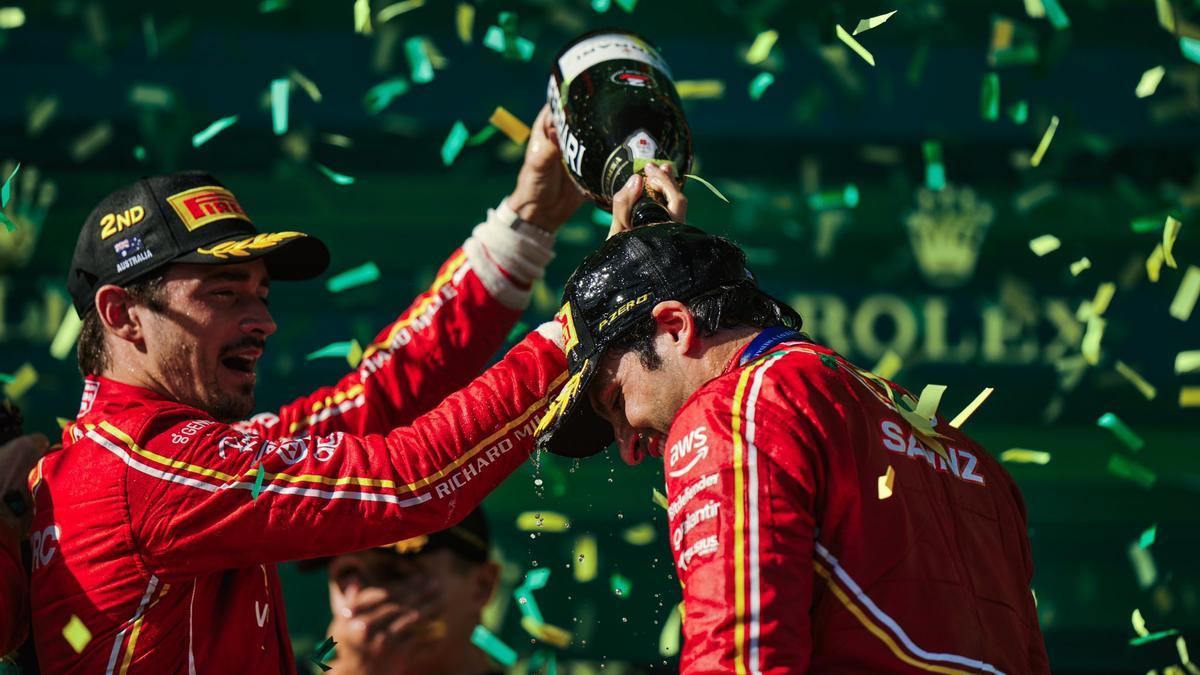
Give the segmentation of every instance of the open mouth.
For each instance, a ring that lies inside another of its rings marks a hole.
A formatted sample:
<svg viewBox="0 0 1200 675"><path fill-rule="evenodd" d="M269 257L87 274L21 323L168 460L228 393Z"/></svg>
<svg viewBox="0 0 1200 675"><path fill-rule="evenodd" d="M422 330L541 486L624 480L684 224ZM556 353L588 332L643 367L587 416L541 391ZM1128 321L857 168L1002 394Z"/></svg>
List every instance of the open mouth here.
<svg viewBox="0 0 1200 675"><path fill-rule="evenodd" d="M231 370L245 374L253 374L255 370L257 359L246 356L229 356L222 359L221 363L225 367Z"/></svg>
<svg viewBox="0 0 1200 675"><path fill-rule="evenodd" d="M661 457L662 453L663 440L662 435L654 432L642 433L633 432L620 446L620 453L622 458L628 465L633 466L640 464L646 456Z"/></svg>

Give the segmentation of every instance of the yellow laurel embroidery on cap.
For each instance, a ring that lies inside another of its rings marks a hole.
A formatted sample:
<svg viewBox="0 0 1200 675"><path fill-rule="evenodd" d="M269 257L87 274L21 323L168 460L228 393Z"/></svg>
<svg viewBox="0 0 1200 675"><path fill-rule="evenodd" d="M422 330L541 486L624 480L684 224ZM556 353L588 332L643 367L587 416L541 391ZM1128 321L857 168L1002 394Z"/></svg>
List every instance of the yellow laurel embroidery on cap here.
<svg viewBox="0 0 1200 675"><path fill-rule="evenodd" d="M170 196L167 200L184 224L188 231L193 231L213 221L228 218L236 218L251 222L248 216L232 193L223 187L215 186L205 186L187 190Z"/></svg>
<svg viewBox="0 0 1200 675"><path fill-rule="evenodd" d="M428 536L422 535L397 542L392 545L396 553L405 554L421 552L428 543Z"/></svg>
<svg viewBox="0 0 1200 675"><path fill-rule="evenodd" d="M259 234L245 239L222 242L210 248L198 248L197 252L204 255L209 255L221 259L225 259L231 256L236 257L243 257L251 255L251 251L274 247L286 240L298 237L308 236L300 232L286 231L288 232L267 233Z"/></svg>

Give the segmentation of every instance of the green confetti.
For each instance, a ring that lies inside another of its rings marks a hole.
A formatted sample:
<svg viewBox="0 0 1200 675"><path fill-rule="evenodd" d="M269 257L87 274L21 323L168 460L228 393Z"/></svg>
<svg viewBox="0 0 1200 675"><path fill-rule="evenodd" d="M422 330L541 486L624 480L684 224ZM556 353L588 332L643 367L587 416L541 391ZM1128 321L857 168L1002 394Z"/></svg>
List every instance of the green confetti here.
<svg viewBox="0 0 1200 675"><path fill-rule="evenodd" d="M1157 477L1155 473L1142 465L1119 455L1112 454L1107 468L1110 473L1137 483L1145 489L1150 489L1155 484Z"/></svg>
<svg viewBox="0 0 1200 675"><path fill-rule="evenodd" d="M821 354L820 359L823 365L831 369L837 370L838 366L836 358L830 355L826 354Z"/></svg>
<svg viewBox="0 0 1200 675"><path fill-rule="evenodd" d="M1022 99L1007 108L1008 117L1017 125L1022 125L1028 120L1028 103Z"/></svg>
<svg viewBox="0 0 1200 675"><path fill-rule="evenodd" d="M488 26L483 42L484 46L500 53L509 59L521 60L526 62L530 61L534 52L535 46L531 41L515 34L515 15L510 12L501 12L500 17L501 26Z"/></svg>
<svg viewBox="0 0 1200 675"><path fill-rule="evenodd" d="M857 186L853 184L848 184L839 190L829 190L816 193L809 196L809 206L812 211L819 211L846 208L855 208L861 199Z"/></svg>
<svg viewBox="0 0 1200 675"><path fill-rule="evenodd" d="M632 583L630 580L619 573L614 572L611 577L610 582L611 590L615 595L624 599L628 597L632 587Z"/></svg>
<svg viewBox="0 0 1200 675"><path fill-rule="evenodd" d="M718 198L728 204L730 203L729 199L724 196L712 183L697 175L693 174L685 174L685 177L690 178L695 180L704 186Z"/></svg>
<svg viewBox="0 0 1200 675"><path fill-rule="evenodd" d="M752 100L760 100L767 89L774 83L775 79L774 75L768 72L761 72L751 82L748 87L749 95Z"/></svg>
<svg viewBox="0 0 1200 675"><path fill-rule="evenodd" d="M134 157L140 162L144 162L147 157L147 152L144 146L138 145L133 148L132 152Z"/></svg>
<svg viewBox="0 0 1200 675"><path fill-rule="evenodd" d="M258 12L262 14L270 13L284 9L288 7L291 2L288 0L262 0L258 6Z"/></svg>
<svg viewBox="0 0 1200 675"><path fill-rule="evenodd" d="M471 642L504 667L512 667L517 661L517 653L482 625L477 625L471 637Z"/></svg>
<svg viewBox="0 0 1200 675"><path fill-rule="evenodd" d="M990 121L994 121L998 120L1000 112L1000 82L998 74L994 73L987 73L984 77L982 85L981 96L981 115L984 120Z"/></svg>
<svg viewBox="0 0 1200 675"><path fill-rule="evenodd" d="M197 148L210 140L215 136L231 126L238 121L238 115L233 115L216 120L203 130L192 136L192 144L194 148Z"/></svg>
<svg viewBox="0 0 1200 675"><path fill-rule="evenodd" d="M506 340L508 343L519 339L529 332L529 325L522 321L518 321L507 335Z"/></svg>
<svg viewBox="0 0 1200 675"><path fill-rule="evenodd" d="M550 568L535 568L528 571L523 585L531 590L539 590L545 587L550 576Z"/></svg>
<svg viewBox="0 0 1200 675"><path fill-rule="evenodd" d="M289 108L290 80L286 78L272 80L270 91L271 104L274 134L278 136L287 133L289 122Z"/></svg>
<svg viewBox="0 0 1200 675"><path fill-rule="evenodd" d="M1046 11L1046 15L1050 22L1056 29L1061 30L1068 28L1071 25L1069 19L1058 0L1041 0Z"/></svg>
<svg viewBox="0 0 1200 675"><path fill-rule="evenodd" d="M431 82L434 78L434 69L426 47L427 37L417 36L405 40L405 51L410 67L410 76L413 83L420 84Z"/></svg>
<svg viewBox="0 0 1200 675"><path fill-rule="evenodd" d="M252 500L256 500L261 491L265 472L265 464L259 464L255 481L251 491L252 495Z"/></svg>
<svg viewBox="0 0 1200 675"><path fill-rule="evenodd" d="M617 4L627 13L632 13L637 5L638 0L616 0Z"/></svg>
<svg viewBox="0 0 1200 675"><path fill-rule="evenodd" d="M351 340L342 342L335 342L325 346L311 353L306 356L306 361L310 361L322 358L348 358L357 349L361 350L361 348L356 340Z"/></svg>
<svg viewBox="0 0 1200 675"><path fill-rule="evenodd" d="M387 108L394 99L406 93L411 86L404 78L396 77L385 81L370 88L364 96L364 103L369 115L375 115Z"/></svg>
<svg viewBox="0 0 1200 675"><path fill-rule="evenodd" d="M340 293L352 288L375 282L380 278L381 274L379 269L375 262L371 261L339 273L327 280L326 285L328 291L332 293Z"/></svg>
<svg viewBox="0 0 1200 675"><path fill-rule="evenodd" d="M1152 633L1140 637L1129 639L1129 646L1139 646L1166 638L1178 635L1179 631L1174 629Z"/></svg>
<svg viewBox="0 0 1200 675"><path fill-rule="evenodd" d="M1153 525L1147 529L1139 536L1138 546L1142 549L1146 549L1153 545L1156 539L1157 525Z"/></svg>
<svg viewBox="0 0 1200 675"><path fill-rule="evenodd" d="M0 189L0 208L7 207L11 196L11 185L13 180L19 171L21 166L22 165L18 162L12 173L5 181Z"/></svg>
<svg viewBox="0 0 1200 675"><path fill-rule="evenodd" d="M1144 441L1113 413L1107 412L1102 415L1097 421L1098 426L1108 429L1132 450L1136 452L1141 450L1144 446Z"/></svg>
<svg viewBox="0 0 1200 675"><path fill-rule="evenodd" d="M1162 228L1166 215L1164 214L1146 216L1135 218L1131 223L1131 230L1135 233L1142 233L1156 231Z"/></svg>
<svg viewBox="0 0 1200 675"><path fill-rule="evenodd" d="M1200 63L1200 40L1187 37L1180 37L1180 46L1183 56L1194 63Z"/></svg>
<svg viewBox="0 0 1200 675"><path fill-rule="evenodd" d="M940 144L935 141L925 141L922 146L926 165L925 178L926 185L930 190L940 191L946 187L945 167L942 162L942 152Z"/></svg>
<svg viewBox="0 0 1200 675"><path fill-rule="evenodd" d="M466 141L466 145L471 146L476 146L485 142L497 133L498 128L490 124L482 130L473 135Z"/></svg>
<svg viewBox="0 0 1200 675"><path fill-rule="evenodd" d="M592 222L597 225L607 227L611 226L614 215L597 207L592 210L591 217Z"/></svg>
<svg viewBox="0 0 1200 675"><path fill-rule="evenodd" d="M666 511L668 508L668 502L666 496L656 488L652 488L652 501Z"/></svg>
<svg viewBox="0 0 1200 675"><path fill-rule="evenodd" d="M531 589L524 585L514 588L513 595L523 616L531 619L539 623L545 623L539 607Z"/></svg>
<svg viewBox="0 0 1200 675"><path fill-rule="evenodd" d="M1039 52L1036 44L1032 43L1028 43L1019 46L1001 50L993 53L991 60L992 64L999 67L1015 65L1029 65L1037 63L1039 59Z"/></svg>
<svg viewBox="0 0 1200 675"><path fill-rule="evenodd" d="M442 146L441 151L441 155L444 166L449 166L453 163L465 144L469 136L467 128L460 119L454 123L454 124Z"/></svg>
<svg viewBox="0 0 1200 675"><path fill-rule="evenodd" d="M0 373L0 384L6 384L10 383L15 380L15 375L6 373Z"/></svg>
<svg viewBox="0 0 1200 675"><path fill-rule="evenodd" d="M594 11L598 13L605 13L611 8L611 0L592 0L591 6Z"/></svg>
<svg viewBox="0 0 1200 675"><path fill-rule="evenodd" d="M323 672L327 672L332 669L323 662L332 654L337 643L333 640L332 636L325 638L325 641L316 647L313 654L308 657L314 664L321 668Z"/></svg>
<svg viewBox="0 0 1200 675"><path fill-rule="evenodd" d="M549 650L541 650L534 653L530 660L528 668L528 673L535 673L544 666L545 670L544 675L557 675L557 670L556 653Z"/></svg>
<svg viewBox="0 0 1200 675"><path fill-rule="evenodd" d="M356 179L353 177L335 172L322 164L318 162L314 162L315 166L331 181L338 185L349 185L354 183Z"/></svg>
<svg viewBox="0 0 1200 675"><path fill-rule="evenodd" d="M10 232L14 232L16 229L16 225L2 212L0 212L0 222L3 222L7 231Z"/></svg>

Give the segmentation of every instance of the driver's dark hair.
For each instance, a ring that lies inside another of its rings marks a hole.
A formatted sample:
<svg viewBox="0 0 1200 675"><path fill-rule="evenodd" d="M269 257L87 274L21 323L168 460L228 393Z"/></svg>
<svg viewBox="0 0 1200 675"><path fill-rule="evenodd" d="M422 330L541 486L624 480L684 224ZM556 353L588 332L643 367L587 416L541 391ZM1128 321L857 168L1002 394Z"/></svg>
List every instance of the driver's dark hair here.
<svg viewBox="0 0 1200 675"><path fill-rule="evenodd" d="M109 358L104 337L104 327L94 307L83 319L79 337L77 343L77 360L82 376L99 375L109 367ZM147 306L153 311L160 312L165 309L162 296L165 286L162 273L136 280L124 286L132 302Z"/></svg>
<svg viewBox="0 0 1200 675"><path fill-rule="evenodd" d="M781 326L800 331L803 323L799 314L791 307L765 293L752 282L748 281L730 285L725 285L684 302L693 315L701 336L712 336L719 330L738 328L764 328ZM656 370L662 366L662 358L655 350L653 341L658 327L653 317L647 317L623 335L612 342L608 348L609 353L618 355L629 350L637 352L642 365L648 370Z"/></svg>

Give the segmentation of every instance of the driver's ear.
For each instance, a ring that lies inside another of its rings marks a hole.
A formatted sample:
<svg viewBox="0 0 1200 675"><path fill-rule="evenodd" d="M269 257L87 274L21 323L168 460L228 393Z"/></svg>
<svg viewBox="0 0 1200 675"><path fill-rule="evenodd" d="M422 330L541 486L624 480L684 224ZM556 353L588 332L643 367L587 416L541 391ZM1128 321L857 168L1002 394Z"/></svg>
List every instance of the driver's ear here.
<svg viewBox="0 0 1200 675"><path fill-rule="evenodd" d="M652 316L656 322L659 335L666 337L669 347L675 349L682 355L693 354L699 345L699 336L696 331L696 325L694 317L689 309L681 302L673 300L658 303L652 310Z"/></svg>
<svg viewBox="0 0 1200 675"><path fill-rule="evenodd" d="M143 331L140 318L134 308L127 290L118 286L109 284L103 286L97 290L94 301L97 314L107 333L112 334L126 341L137 343L144 339Z"/></svg>

